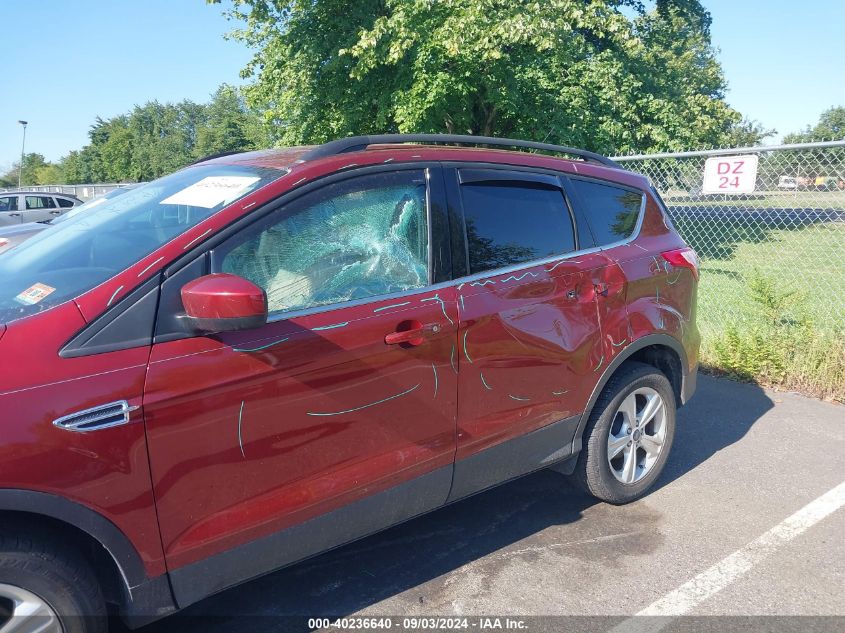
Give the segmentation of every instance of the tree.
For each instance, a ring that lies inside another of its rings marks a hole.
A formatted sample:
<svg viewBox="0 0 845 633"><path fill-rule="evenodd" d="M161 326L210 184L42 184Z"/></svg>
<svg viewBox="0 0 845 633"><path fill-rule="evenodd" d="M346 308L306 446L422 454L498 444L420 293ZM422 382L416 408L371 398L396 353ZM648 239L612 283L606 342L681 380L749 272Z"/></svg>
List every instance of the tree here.
<svg viewBox="0 0 845 633"><path fill-rule="evenodd" d="M723 143L724 147L750 147L761 144L763 140L776 134L777 130L764 128L760 122L746 118L733 124L726 133Z"/></svg>
<svg viewBox="0 0 845 633"><path fill-rule="evenodd" d="M679 149L722 142L741 117L724 102L725 81L709 40L710 17L697 0L662 0L650 12L634 0L440 0L237 0L229 16L246 24L231 35L257 49L254 58L241 74L256 79L246 90L247 103L264 111L266 120L277 125L282 144L316 143L344 135L385 132L448 132L510 136L570 144L608 153Z"/></svg>
<svg viewBox="0 0 845 633"><path fill-rule="evenodd" d="M801 132L790 134L784 137L784 143L799 143L819 141L841 140L845 138L845 107L840 106L838 107L832 107L821 114L819 121L815 126L809 126Z"/></svg>
<svg viewBox="0 0 845 633"><path fill-rule="evenodd" d="M194 154L197 158L218 153L232 151L243 151L269 146L270 139L259 116L247 108L237 88L224 84L218 88L205 110L206 118L205 124L198 129Z"/></svg>

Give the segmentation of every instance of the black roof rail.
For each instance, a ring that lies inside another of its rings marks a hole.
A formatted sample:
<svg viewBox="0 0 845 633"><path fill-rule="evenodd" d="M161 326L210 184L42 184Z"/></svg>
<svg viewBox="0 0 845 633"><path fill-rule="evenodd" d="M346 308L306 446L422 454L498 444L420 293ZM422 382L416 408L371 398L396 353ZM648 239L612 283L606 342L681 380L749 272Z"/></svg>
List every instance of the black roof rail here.
<svg viewBox="0 0 845 633"><path fill-rule="evenodd" d="M348 137L328 142L313 149L302 156L298 162L304 162L345 153L365 150L368 146L378 144L424 143L439 144L464 144L509 147L547 151L572 155L587 161L618 169L624 169L620 164L602 155L581 149L529 141L470 135L436 134L381 134L375 135Z"/></svg>

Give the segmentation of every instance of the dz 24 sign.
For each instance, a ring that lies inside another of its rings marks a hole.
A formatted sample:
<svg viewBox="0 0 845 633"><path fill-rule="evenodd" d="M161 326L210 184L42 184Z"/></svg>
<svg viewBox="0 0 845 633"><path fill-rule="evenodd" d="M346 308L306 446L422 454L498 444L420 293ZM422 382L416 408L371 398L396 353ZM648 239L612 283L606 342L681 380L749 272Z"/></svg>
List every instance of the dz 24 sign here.
<svg viewBox="0 0 845 633"><path fill-rule="evenodd" d="M702 190L703 194L746 194L753 193L755 189L758 163L758 155L745 155L741 156L724 156L708 158L705 164L704 179Z"/></svg>

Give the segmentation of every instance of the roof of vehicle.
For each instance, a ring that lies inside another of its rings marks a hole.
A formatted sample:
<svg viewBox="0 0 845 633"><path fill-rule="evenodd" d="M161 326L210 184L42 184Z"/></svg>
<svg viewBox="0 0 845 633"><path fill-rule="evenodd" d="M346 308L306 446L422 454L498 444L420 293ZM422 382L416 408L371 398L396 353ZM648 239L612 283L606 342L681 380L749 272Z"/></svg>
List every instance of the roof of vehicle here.
<svg viewBox="0 0 845 633"><path fill-rule="evenodd" d="M45 195L56 196L81 201L79 198L71 194L47 191L29 190L22 190L4 191L0 190L0 196L17 195Z"/></svg>
<svg viewBox="0 0 845 633"><path fill-rule="evenodd" d="M470 147L448 144L392 142L371 144L359 143L353 150L335 153L319 151L327 146L301 146L212 156L193 164L207 164L246 165L279 169L288 172L295 169L310 178L313 171L310 167L323 166L328 170L338 170L352 167L391 161L397 162L426 160L435 161L464 160L546 168L602 178L640 188L649 188L648 178L626 170L609 159L587 152L570 148L559 148L566 151L583 153L588 159L579 158L575 159L544 153L485 147ZM386 137L357 137L368 139L377 139Z"/></svg>

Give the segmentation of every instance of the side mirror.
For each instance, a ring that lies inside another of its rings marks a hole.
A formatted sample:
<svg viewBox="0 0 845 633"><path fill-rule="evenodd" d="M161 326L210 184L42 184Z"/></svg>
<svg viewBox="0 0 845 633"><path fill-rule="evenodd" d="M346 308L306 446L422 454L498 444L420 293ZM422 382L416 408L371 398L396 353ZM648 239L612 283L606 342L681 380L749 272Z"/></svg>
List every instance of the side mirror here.
<svg viewBox="0 0 845 633"><path fill-rule="evenodd" d="M203 276L184 285L181 290L181 296L188 320L195 329L206 332L219 332L251 329L260 327L266 323L268 315L267 299L265 291L248 280L233 274L219 273Z"/></svg>

